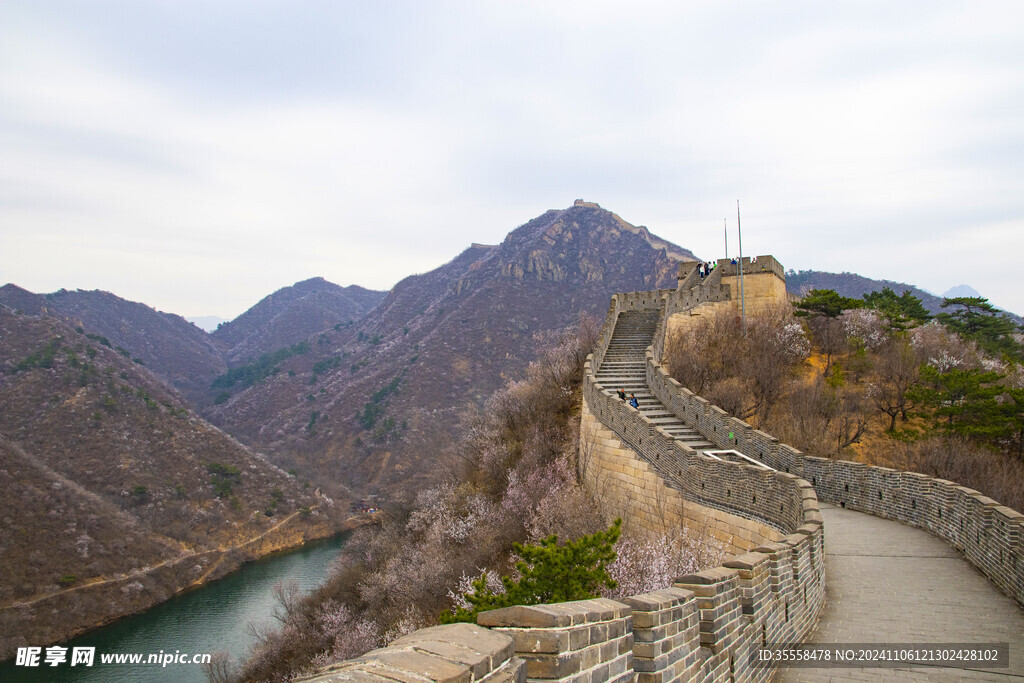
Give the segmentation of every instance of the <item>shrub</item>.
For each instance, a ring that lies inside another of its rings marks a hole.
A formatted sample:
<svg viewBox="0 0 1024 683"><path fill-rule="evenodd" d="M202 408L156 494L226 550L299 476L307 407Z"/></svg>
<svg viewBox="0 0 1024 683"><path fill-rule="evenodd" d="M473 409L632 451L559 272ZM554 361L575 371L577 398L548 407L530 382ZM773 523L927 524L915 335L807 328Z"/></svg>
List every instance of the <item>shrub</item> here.
<svg viewBox="0 0 1024 683"><path fill-rule="evenodd" d="M607 530L584 536L559 546L557 536L549 536L536 545L514 544L514 550L522 559L514 565L521 578L515 581L506 575L502 577L503 591L497 592L488 588L486 573L473 582L474 593L463 596L472 608L461 607L443 612L440 616L441 623L469 622L475 623L478 612L511 606L573 601L597 597L603 587L614 589L617 583L608 572L608 566L617 559L614 547L621 534L622 519L618 517Z"/></svg>
<svg viewBox="0 0 1024 683"><path fill-rule="evenodd" d="M148 488L143 485L135 485L131 491L131 498L133 503L138 504L144 503L148 498Z"/></svg>
<svg viewBox="0 0 1024 683"><path fill-rule="evenodd" d="M263 354L255 361L246 365L234 368L216 378L211 385L211 389L227 389L237 384L241 384L244 389L279 371L281 363L294 356L309 353L309 343L304 341L291 346L282 348L268 354Z"/></svg>

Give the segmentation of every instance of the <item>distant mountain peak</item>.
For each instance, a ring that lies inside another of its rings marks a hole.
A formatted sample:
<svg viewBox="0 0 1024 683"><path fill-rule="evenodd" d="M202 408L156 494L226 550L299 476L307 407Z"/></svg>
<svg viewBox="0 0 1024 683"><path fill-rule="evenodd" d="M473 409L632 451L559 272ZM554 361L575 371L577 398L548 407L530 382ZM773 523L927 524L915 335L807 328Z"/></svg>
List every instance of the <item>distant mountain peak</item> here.
<svg viewBox="0 0 1024 683"><path fill-rule="evenodd" d="M951 288L941 295L945 298L959 298L964 297L968 298L973 297L981 297L981 294L967 284L961 284Z"/></svg>
<svg viewBox="0 0 1024 683"><path fill-rule="evenodd" d="M387 293L373 291L354 285L342 287L320 276L316 276L280 289L265 297L238 317L219 326L212 334L213 338L227 354L230 362L237 362L282 348L303 340L315 333L338 324L345 324L359 319L381 301Z"/></svg>

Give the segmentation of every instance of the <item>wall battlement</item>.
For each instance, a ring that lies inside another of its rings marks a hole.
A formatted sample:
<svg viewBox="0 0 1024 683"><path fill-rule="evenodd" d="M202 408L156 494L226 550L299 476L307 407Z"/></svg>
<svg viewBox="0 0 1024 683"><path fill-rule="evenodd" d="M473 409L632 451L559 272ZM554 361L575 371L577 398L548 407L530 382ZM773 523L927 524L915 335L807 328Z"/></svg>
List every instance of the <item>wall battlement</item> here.
<svg viewBox="0 0 1024 683"><path fill-rule="evenodd" d="M678 578L672 587L618 601L602 599L501 609L480 614L477 625L460 624L423 629L354 660L337 663L303 681L435 680L496 683L533 681L665 683L669 681L768 681L775 674L755 657L764 643L793 643L803 640L816 622L824 601L824 528L817 499L925 528L958 548L1001 589L1024 605L1024 516L970 489L923 475L808 456L737 419L681 386L661 365L671 317L736 303L738 267L722 262L702 280L693 264L681 263L678 289L616 294L612 299L596 348L584 364L583 428L599 426L604 447L620 457L586 462L585 479L598 489L601 478L625 485L643 479L648 496L626 496L627 512L645 524L686 523L687 512L665 517L665 499L674 495L686 506L719 511L721 523L733 525L748 551L730 557L721 566ZM713 459L682 444L645 415L615 397L595 379L622 313L630 311L657 311L658 329L645 355L646 385L667 408L696 428L718 448L738 450L775 470ZM764 300L785 297L783 267L771 256L743 262L745 285L760 278Z"/></svg>

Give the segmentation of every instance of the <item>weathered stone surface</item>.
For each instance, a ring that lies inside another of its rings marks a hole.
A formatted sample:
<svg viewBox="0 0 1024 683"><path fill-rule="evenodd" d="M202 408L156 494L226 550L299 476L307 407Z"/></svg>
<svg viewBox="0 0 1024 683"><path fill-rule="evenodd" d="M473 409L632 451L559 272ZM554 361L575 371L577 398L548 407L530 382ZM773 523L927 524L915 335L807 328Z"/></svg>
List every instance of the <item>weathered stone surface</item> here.
<svg viewBox="0 0 1024 683"><path fill-rule="evenodd" d="M562 610L555 609L547 605L538 605L534 606L516 606L483 612L478 615L477 621L478 625L491 628L498 627L567 627L573 624L572 615Z"/></svg>
<svg viewBox="0 0 1024 683"><path fill-rule="evenodd" d="M732 568L742 570L751 570L758 565L764 562L769 558L765 555L757 552L752 552L747 554L730 558L723 562L723 566L727 568Z"/></svg>
<svg viewBox="0 0 1024 683"><path fill-rule="evenodd" d="M720 583L738 577L738 571L724 566L720 566L680 577L675 580L675 584L694 585L692 586L705 585L710 585Z"/></svg>
<svg viewBox="0 0 1024 683"><path fill-rule="evenodd" d="M472 673L467 666L448 661L440 657L410 650L396 650L390 649L378 650L370 657L373 661L388 668L422 676L439 683L470 683L473 679Z"/></svg>

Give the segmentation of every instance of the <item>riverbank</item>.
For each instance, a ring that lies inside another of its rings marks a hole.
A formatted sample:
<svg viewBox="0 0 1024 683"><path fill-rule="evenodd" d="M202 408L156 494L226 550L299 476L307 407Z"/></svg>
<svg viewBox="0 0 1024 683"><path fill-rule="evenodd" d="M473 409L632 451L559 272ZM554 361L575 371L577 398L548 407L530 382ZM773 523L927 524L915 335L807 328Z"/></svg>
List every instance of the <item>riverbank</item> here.
<svg viewBox="0 0 1024 683"><path fill-rule="evenodd" d="M257 640L252 632L273 629L278 623L273 615L281 608L277 586L297 587L302 593L314 590L327 577L334 562L343 554L352 534L343 533L330 538L311 541L298 548L274 553L249 563L227 576L192 590L187 590L139 614L131 615L62 643L61 647L68 648L69 661L55 667L41 666L36 667L16 666L14 659L0 664L0 682L9 683L209 683L204 668L192 660L195 655L214 655L219 660L226 656L235 661L246 659ZM91 648L95 654L93 667L70 666L70 654L75 648ZM166 653L186 655L170 665L147 664L148 655ZM133 664L131 655L142 655ZM45 648L39 658L43 661Z"/></svg>
<svg viewBox="0 0 1024 683"><path fill-rule="evenodd" d="M309 542L342 534L375 520L366 516L351 517L339 523L330 521L328 515L313 509L310 514L294 512L261 533L230 547L186 552L170 560L121 575L109 577L24 600L0 608L0 661L12 658L19 647L30 646L42 647L65 641L131 615L141 613L181 593L204 586L237 570L246 564L275 553L296 549Z"/></svg>

